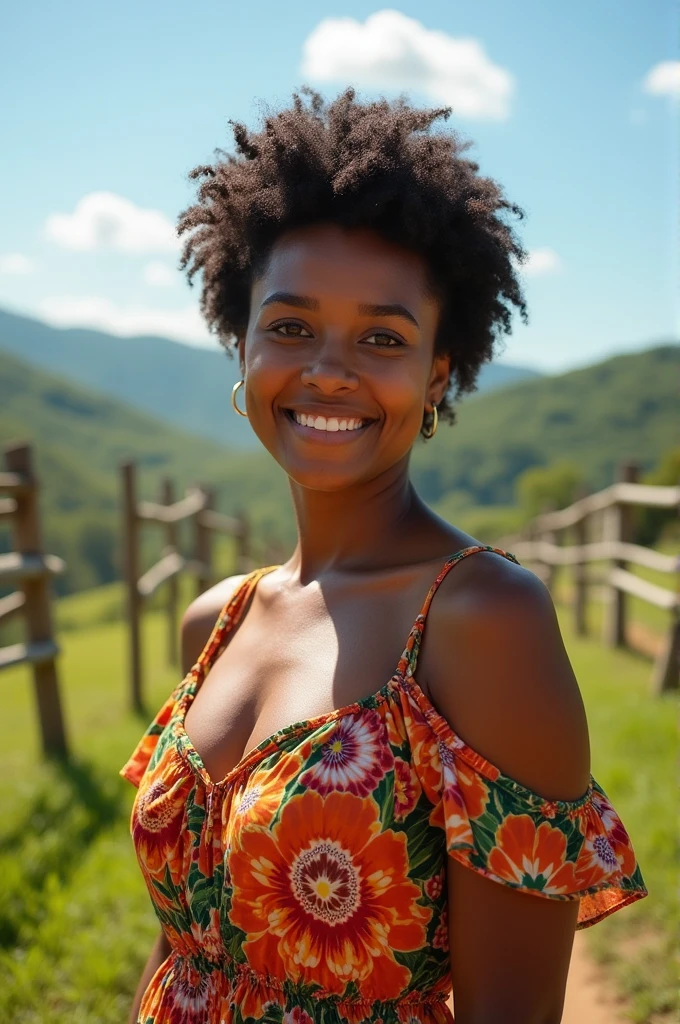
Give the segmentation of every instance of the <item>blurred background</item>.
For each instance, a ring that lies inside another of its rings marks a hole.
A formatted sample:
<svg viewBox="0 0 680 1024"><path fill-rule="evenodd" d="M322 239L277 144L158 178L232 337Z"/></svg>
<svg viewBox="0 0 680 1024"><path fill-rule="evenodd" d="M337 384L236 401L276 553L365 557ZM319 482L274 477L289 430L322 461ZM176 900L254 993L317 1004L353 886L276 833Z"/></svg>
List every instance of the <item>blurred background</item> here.
<svg viewBox="0 0 680 1024"><path fill-rule="evenodd" d="M438 513L485 543L502 544L549 583L588 709L595 774L631 832L651 897L588 932L583 985L614 1020L660 1023L678 1018L674 935L678 932L676 799L680 441L677 305L678 118L680 90L676 7L661 0L576 0L568 5L493 0L465 5L432 0L386 8L364 2L204 3L192 10L172 0L104 5L38 2L2 14L0 208L0 649L6 730L0 752L0 1021L52 1022L123 1021L156 927L127 833L131 794L116 774L155 710L179 680L177 632L180 614L195 595L225 575L285 559L296 537L287 482L228 399L239 369L204 327L197 295L177 269L176 217L195 197L186 173L231 143L230 118L255 126L264 109L288 103L293 89L307 83L330 97L351 83L366 97L407 93L414 102L454 108L449 124L474 144L470 154L528 214L519 231L531 255L523 270L531 324L519 322L458 412L458 424L413 451L415 487Z"/></svg>

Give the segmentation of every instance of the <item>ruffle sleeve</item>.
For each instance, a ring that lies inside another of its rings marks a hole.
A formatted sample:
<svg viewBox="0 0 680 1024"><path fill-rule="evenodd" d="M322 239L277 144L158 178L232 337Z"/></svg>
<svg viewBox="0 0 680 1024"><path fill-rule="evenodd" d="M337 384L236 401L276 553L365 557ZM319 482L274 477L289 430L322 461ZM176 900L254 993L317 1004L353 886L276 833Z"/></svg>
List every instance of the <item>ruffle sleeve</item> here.
<svg viewBox="0 0 680 1024"><path fill-rule="evenodd" d="M415 684L408 686L402 699L404 725L412 753L414 770L432 806L430 823L444 829L448 854L464 865L490 879L532 895L561 900L580 900L577 929L591 926L613 912L648 895L630 838L621 820L604 791L592 776L587 791L579 800L549 801L508 776L463 742Z"/></svg>
<svg viewBox="0 0 680 1024"><path fill-rule="evenodd" d="M179 691L175 690L162 706L141 738L130 757L119 771L120 775L137 787L138 786L158 747L159 739L171 721L177 706Z"/></svg>

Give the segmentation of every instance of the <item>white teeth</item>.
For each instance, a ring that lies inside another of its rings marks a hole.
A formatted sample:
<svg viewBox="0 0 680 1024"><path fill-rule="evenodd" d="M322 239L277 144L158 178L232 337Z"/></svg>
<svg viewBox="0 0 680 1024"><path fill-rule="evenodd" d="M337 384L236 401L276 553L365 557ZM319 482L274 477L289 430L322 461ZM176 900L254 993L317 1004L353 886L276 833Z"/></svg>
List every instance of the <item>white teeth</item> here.
<svg viewBox="0 0 680 1024"><path fill-rule="evenodd" d="M359 429L362 425L362 420L356 418L346 419L341 419L337 417L330 417L327 419L320 415L315 417L307 414L294 412L293 414L296 421L301 425L311 427L318 430L324 430L330 432Z"/></svg>

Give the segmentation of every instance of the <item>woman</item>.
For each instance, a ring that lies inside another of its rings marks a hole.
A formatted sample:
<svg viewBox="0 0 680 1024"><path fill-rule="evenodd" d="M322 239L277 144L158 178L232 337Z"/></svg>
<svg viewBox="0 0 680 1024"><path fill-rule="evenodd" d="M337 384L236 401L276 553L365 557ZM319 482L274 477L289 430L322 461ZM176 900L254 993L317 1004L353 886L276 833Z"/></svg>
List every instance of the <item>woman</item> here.
<svg viewBox="0 0 680 1024"><path fill-rule="evenodd" d="M591 774L584 708L546 588L509 553L483 545L428 510L409 481L409 456L419 434L430 439L460 393L471 391L498 334L510 330L512 308L526 312L514 265L526 256L505 217L522 213L466 158L455 135L431 130L448 111L416 110L403 101L361 104L350 90L331 104L306 90L254 135L235 125L236 155L191 172L203 182L178 227L187 237L181 266L203 271L202 310L209 325L238 355L241 373L233 403L289 477L298 530L297 545L288 562L227 579L198 598L183 616L184 676L121 773L139 787L131 819L135 848L162 928L137 992L131 1020L154 1024L246 1022L441 1024L452 1019L446 1001L453 987L457 1024L559 1022L574 932L646 894L625 827Z"/></svg>

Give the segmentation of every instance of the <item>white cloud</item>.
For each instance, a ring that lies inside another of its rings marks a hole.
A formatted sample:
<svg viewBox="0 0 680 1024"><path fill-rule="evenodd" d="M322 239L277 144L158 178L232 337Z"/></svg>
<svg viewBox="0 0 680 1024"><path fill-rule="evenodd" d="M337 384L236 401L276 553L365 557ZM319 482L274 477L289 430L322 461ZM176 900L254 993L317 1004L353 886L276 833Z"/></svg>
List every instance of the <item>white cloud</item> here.
<svg viewBox="0 0 680 1024"><path fill-rule="evenodd" d="M665 61L657 64L649 71L644 80L643 85L644 92L654 95L666 95L672 97L680 97L680 61Z"/></svg>
<svg viewBox="0 0 680 1024"><path fill-rule="evenodd" d="M35 272L35 266L34 261L22 254L18 253L11 253L0 256L0 273L18 275L25 275Z"/></svg>
<svg viewBox="0 0 680 1024"><path fill-rule="evenodd" d="M540 248L529 251L527 260L521 267L521 272L526 276L533 277L558 272L562 267L562 262L559 256L554 250L547 248Z"/></svg>
<svg viewBox="0 0 680 1024"><path fill-rule="evenodd" d="M437 102L452 106L455 115L470 117L503 119L508 116L510 99L514 89L514 81L510 73L491 61L478 41L470 38L455 38L441 31L428 29L420 22L394 10L386 9L370 15L363 24L351 17L323 19L304 42L302 72L305 77L318 81L344 80L353 85L422 92Z"/></svg>
<svg viewBox="0 0 680 1024"><path fill-rule="evenodd" d="M177 270L159 261L150 261L144 268L143 275L143 279L146 284L154 287L167 288L178 285L179 277Z"/></svg>
<svg viewBox="0 0 680 1024"><path fill-rule="evenodd" d="M72 213L53 213L46 219L45 230L48 237L64 248L82 251L107 248L129 253L172 252L180 248L181 242L176 235L174 225L165 214L157 210L141 208L124 197L108 192L94 192L81 197Z"/></svg>
<svg viewBox="0 0 680 1024"><path fill-rule="evenodd" d="M47 298L39 306L40 316L50 324L60 327L88 327L121 336L154 335L166 337L188 343L206 346L216 346L216 340L209 332L197 307L192 305L176 310L170 310L139 306L122 307L103 297L64 297Z"/></svg>

